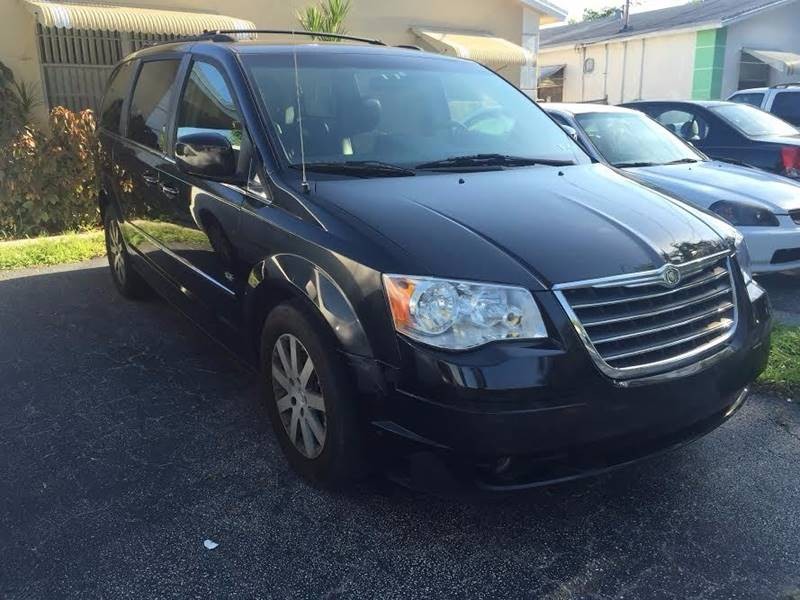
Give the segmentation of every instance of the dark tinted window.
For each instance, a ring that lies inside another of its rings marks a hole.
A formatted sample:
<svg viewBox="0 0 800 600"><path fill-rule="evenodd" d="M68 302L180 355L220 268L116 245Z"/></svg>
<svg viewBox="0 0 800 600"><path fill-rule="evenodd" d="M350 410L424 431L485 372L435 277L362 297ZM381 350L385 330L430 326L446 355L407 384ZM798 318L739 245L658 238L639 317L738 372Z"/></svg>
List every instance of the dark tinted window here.
<svg viewBox="0 0 800 600"><path fill-rule="evenodd" d="M764 98L764 93L743 93L739 94L736 94L730 97L729 101L739 103L748 104L756 107L760 107Z"/></svg>
<svg viewBox="0 0 800 600"><path fill-rule="evenodd" d="M176 60L163 60L144 63L138 76L131 103L128 130L128 137L151 148L164 152L166 147L166 127L169 115L170 102L177 84L176 77L180 62Z"/></svg>
<svg viewBox="0 0 800 600"><path fill-rule="evenodd" d="M216 67L204 62L196 62L193 66L178 111L177 136L200 131L210 131L219 133L229 139L235 148L241 141L242 131L241 119L231 92L221 73Z"/></svg>
<svg viewBox="0 0 800 600"><path fill-rule="evenodd" d="M103 100L101 111L100 123L102 127L110 131L120 133L122 110L123 104L130 86L130 82L133 72L133 63L129 62L122 65L112 74L110 82Z"/></svg>
<svg viewBox="0 0 800 600"><path fill-rule="evenodd" d="M722 104L709 107L711 111L744 134L753 137L774 135L783 136L792 136L800 134L796 128L769 113L745 104Z"/></svg>
<svg viewBox="0 0 800 600"><path fill-rule="evenodd" d="M778 92L775 97L770 111L777 116L795 125L800 125L800 92Z"/></svg>

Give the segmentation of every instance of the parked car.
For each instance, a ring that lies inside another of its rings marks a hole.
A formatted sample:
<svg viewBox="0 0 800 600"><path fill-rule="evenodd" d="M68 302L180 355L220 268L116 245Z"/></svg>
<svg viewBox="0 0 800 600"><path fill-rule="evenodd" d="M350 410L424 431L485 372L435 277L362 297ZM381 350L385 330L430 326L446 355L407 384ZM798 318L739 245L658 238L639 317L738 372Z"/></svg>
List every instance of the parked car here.
<svg viewBox="0 0 800 600"><path fill-rule="evenodd" d="M559 123L571 128L590 155L623 170L641 183L699 207L714 212L739 229L747 242L754 273L800 269L800 183L756 169L712 160L641 112L621 107L589 104L567 104L549 103L542 106Z"/></svg>
<svg viewBox="0 0 800 600"><path fill-rule="evenodd" d="M259 365L266 409L289 464L313 483L337 488L363 475L372 463L411 466L409 473L450 473L452 482L510 489L587 475L687 442L719 425L734 413L767 360L771 319L766 293L752 280L746 244L735 229L713 216L653 192L592 159L522 92L478 63L373 43L270 44L218 35L142 49L114 69L101 111L100 201L113 280L123 296L136 297L150 286L181 308L213 336Z"/></svg>
<svg viewBox="0 0 800 600"><path fill-rule="evenodd" d="M718 160L748 165L795 179L800 178L800 130L780 119L746 104L715 101L639 101L621 105L645 112L670 130L695 146L707 155Z"/></svg>
<svg viewBox="0 0 800 600"><path fill-rule="evenodd" d="M737 91L729 97L727 101L749 104L772 114L796 126L800 126L800 83L786 83L769 87L753 88Z"/></svg>

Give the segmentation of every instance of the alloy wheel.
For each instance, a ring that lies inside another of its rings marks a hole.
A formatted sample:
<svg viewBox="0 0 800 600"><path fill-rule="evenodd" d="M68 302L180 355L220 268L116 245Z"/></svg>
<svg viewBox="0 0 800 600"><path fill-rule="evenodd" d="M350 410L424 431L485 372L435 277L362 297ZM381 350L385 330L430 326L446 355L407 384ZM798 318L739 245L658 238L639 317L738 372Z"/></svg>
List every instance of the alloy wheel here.
<svg viewBox="0 0 800 600"><path fill-rule="evenodd" d="M126 281L126 269L124 244L120 228L116 219L112 219L109 223L108 234L108 251L112 267L116 278L120 285L124 286Z"/></svg>
<svg viewBox="0 0 800 600"><path fill-rule="evenodd" d="M274 395L281 421L288 436L295 448L306 458L313 459L319 456L324 448L327 432L326 408L317 373L313 362L306 349L296 336L286 333L278 338L273 348L271 362L272 384Z"/></svg>

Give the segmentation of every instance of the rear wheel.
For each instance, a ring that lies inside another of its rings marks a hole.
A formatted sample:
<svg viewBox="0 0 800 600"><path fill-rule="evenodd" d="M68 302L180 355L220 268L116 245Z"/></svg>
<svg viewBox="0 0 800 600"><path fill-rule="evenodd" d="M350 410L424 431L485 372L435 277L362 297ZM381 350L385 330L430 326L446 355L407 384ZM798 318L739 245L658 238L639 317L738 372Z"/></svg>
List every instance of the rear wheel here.
<svg viewBox="0 0 800 600"><path fill-rule="evenodd" d="M146 283L136 271L132 268L130 259L117 216L109 209L104 219L105 239L108 259L113 281L118 290L125 298L138 299L146 296L149 289Z"/></svg>
<svg viewBox="0 0 800 600"><path fill-rule="evenodd" d="M362 446L362 433L358 424L356 399L350 385L346 368L326 324L300 302L296 301L278 306L269 314L263 330L261 348L261 367L265 397L272 424L283 451L292 467L312 484L327 488L342 488L362 477L366 472Z"/></svg>

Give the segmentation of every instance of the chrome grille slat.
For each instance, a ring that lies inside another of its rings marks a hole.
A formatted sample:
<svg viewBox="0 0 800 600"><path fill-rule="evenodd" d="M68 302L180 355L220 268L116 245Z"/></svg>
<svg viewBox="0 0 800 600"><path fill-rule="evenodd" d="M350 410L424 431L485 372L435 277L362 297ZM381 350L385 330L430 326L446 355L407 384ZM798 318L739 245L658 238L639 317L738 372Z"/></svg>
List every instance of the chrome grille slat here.
<svg viewBox="0 0 800 600"><path fill-rule="evenodd" d="M653 346L645 346L632 351L616 354L606 355L604 359L611 361L638 355L647 354L691 341L700 338L708 336L722 329L730 326L732 320L726 319L709 326L697 333L687 336L678 338Z"/></svg>
<svg viewBox="0 0 800 600"><path fill-rule="evenodd" d="M593 340L595 345L618 341L626 339L649 335L688 324L726 312L734 308L732 303L728 302L711 310L705 311L700 314L681 321L675 321L661 325L657 328L653 328L644 330L638 330L627 333L614 336L597 338Z"/></svg>
<svg viewBox="0 0 800 600"><path fill-rule="evenodd" d="M628 298L624 298L593 302L589 303L577 303L572 305L573 309L577 309L590 308L610 305L624 303L641 301L666 296L674 293L674 290L658 292ZM724 269L719 269L710 275L686 285L682 287L682 290L691 289L711 282L722 278L728 275L728 271Z"/></svg>
<svg viewBox="0 0 800 600"><path fill-rule="evenodd" d="M729 252L725 251L680 265L666 265L652 271L554 286L554 293L566 311L595 363L608 376L624 379L682 367L691 357L717 352L735 331L738 317L735 288ZM673 288L667 281L667 275L675 275L676 268L681 276L671 281Z"/></svg>
<svg viewBox="0 0 800 600"><path fill-rule="evenodd" d="M641 312L605 320L592 320L584 322L584 327L593 327L615 323L656 316L719 297L730 293L731 287L726 288L717 290L677 303L662 307L652 311Z"/></svg>

